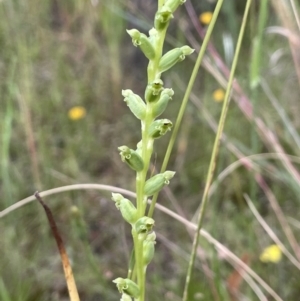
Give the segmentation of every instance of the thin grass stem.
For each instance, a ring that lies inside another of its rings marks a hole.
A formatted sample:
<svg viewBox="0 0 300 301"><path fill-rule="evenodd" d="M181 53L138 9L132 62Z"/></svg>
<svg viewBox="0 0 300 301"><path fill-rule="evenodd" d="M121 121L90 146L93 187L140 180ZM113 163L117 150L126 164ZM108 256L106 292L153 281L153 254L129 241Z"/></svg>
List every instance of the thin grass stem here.
<svg viewBox="0 0 300 301"><path fill-rule="evenodd" d="M218 151L227 113L234 77L235 71L244 34L247 20L248 14L252 0L247 0L241 27L238 38L237 45L230 74L229 79L222 110L217 133L215 139L213 150L207 175L207 179L202 198L201 203L198 220L197 230L194 237L193 245L188 270L187 272L185 286L183 296L183 301L187 301L190 282L193 268L199 239L200 231L203 222L204 214L208 200L208 195L214 173Z"/></svg>
<svg viewBox="0 0 300 301"><path fill-rule="evenodd" d="M258 86L261 80L261 62L262 56L263 38L264 30L268 17L268 10L269 0L261 0L260 2L257 33L253 40L252 56L250 66L250 80L251 96L253 111L253 116L256 116L258 112L259 97L258 92ZM252 121L251 134L251 152L256 153L260 152L260 146L254 117ZM257 194L257 186L255 180L251 175L250 182L250 194L253 199L255 199Z"/></svg>
<svg viewBox="0 0 300 301"><path fill-rule="evenodd" d="M298 149L300 149L300 136L295 128L292 123L286 111L281 105L279 101L272 92L269 86L265 80L261 80L260 84L264 92L277 112L290 135L295 142Z"/></svg>
<svg viewBox="0 0 300 301"><path fill-rule="evenodd" d="M300 254L299 250L300 250L298 243L295 237L293 232L290 227L275 196L266 181L260 175L256 175L256 179L258 183L268 199L271 206L282 228L282 229L286 236L288 241L294 252L298 260L299 262L300 260Z"/></svg>

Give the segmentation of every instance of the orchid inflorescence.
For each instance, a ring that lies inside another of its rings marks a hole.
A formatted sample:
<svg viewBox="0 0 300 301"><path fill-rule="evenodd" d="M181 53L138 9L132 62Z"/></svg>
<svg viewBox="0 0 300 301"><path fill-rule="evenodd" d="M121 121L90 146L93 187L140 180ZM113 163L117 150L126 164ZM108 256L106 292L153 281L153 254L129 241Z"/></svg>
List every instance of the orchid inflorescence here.
<svg viewBox="0 0 300 301"><path fill-rule="evenodd" d="M131 37L134 46L139 47L145 56L149 61L147 72L148 81L143 98L129 89L122 90L122 95L126 104L135 117L141 121L141 141L137 143L136 150L124 145L118 148L122 161L126 163L132 170L136 171L136 205L118 193L113 193L112 198L125 221L131 225L134 247L133 254L127 278L118 278L113 281L122 295L121 300L125 301L132 300L145 301L145 282L146 270L154 255L154 248L156 236L153 230L154 221L151 217L146 215L147 202L148 198L159 192L175 175L175 171L167 171L155 175L147 179L147 175L153 150L154 140L162 137L172 128L173 124L169 119L157 119L165 110L174 93L173 89L164 87L164 84L161 78L163 72L167 71L179 62L184 60L186 56L192 54L194 50L188 46L184 46L172 49L163 55L163 46L167 29L175 11L186 0L167 0L163 1L159 0L158 10L155 15L154 22L154 26L149 32L149 36L135 29L126 30Z"/></svg>

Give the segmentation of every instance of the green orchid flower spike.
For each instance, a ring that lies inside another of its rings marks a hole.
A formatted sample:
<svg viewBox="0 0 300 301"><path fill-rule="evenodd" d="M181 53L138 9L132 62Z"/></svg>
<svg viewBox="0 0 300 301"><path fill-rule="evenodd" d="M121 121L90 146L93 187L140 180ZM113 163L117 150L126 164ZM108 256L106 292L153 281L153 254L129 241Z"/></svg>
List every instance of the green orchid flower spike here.
<svg viewBox="0 0 300 301"><path fill-rule="evenodd" d="M186 1L184 0L165 0L163 4L159 0L159 8L155 14L153 27L149 31L148 35L134 28L127 31L132 40L133 45L139 48L149 61L147 72L147 82L143 96L138 95L129 89L122 90L122 95L131 112L141 123L141 138L137 145L137 149L133 150L125 145L118 147L121 158L129 167L136 172L136 202L134 203L117 193L112 193L112 199L119 210L124 220L130 224L133 241L133 251L129 272L129 278L118 278L114 280L121 295L121 300L130 301L133 297L135 301L145 301L146 271L154 256L156 235L152 230L155 223L154 219L146 215L148 198L158 193L164 186L169 184L176 172L169 170L149 178L149 169L155 141L163 136L172 129L173 124L171 120L165 118L161 119L156 119L166 111L167 107L174 95L173 88L165 87L161 75L193 53L193 49L188 46L184 46L173 49L163 55L163 47L167 29L176 9Z"/></svg>

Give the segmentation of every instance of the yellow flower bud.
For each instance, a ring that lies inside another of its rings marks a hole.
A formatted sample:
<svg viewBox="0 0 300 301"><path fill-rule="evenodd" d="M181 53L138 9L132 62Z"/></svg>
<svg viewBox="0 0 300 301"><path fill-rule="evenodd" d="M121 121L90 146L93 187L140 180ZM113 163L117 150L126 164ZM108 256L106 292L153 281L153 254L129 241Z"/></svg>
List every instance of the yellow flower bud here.
<svg viewBox="0 0 300 301"><path fill-rule="evenodd" d="M80 106L74 106L76 107L72 107L68 112L68 115L69 119L74 120L72 121L76 121L82 119L86 116L86 111L84 107Z"/></svg>
<svg viewBox="0 0 300 301"><path fill-rule="evenodd" d="M277 263L281 260L282 256L282 252L279 246L275 244L273 244L264 249L259 258L262 262L268 262Z"/></svg>
<svg viewBox="0 0 300 301"><path fill-rule="evenodd" d="M212 18L213 14L212 12L204 12L200 14L199 19L202 24L207 25L210 23Z"/></svg>
<svg viewBox="0 0 300 301"><path fill-rule="evenodd" d="M220 88L218 89L216 89L213 93L213 97L214 101L218 102L222 102L224 100L225 94L224 90Z"/></svg>

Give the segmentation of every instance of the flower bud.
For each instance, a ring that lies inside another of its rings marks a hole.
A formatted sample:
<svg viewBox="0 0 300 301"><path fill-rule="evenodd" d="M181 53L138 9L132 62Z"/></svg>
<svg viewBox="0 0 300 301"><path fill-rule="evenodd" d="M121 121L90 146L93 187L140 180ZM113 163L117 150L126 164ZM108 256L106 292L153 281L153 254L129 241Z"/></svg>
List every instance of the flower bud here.
<svg viewBox="0 0 300 301"><path fill-rule="evenodd" d="M151 232L153 233L148 234L146 238L143 242L143 257L144 265L146 266L150 263L154 256L155 247L156 241L155 243L156 236L155 232Z"/></svg>
<svg viewBox="0 0 300 301"><path fill-rule="evenodd" d="M154 225L155 221L152 218L145 216L138 219L135 224L135 230L138 234L142 234L149 233Z"/></svg>
<svg viewBox="0 0 300 301"><path fill-rule="evenodd" d="M153 102L157 100L158 100L159 97L161 92L163 89L163 81L160 79L156 79L151 83L147 85L145 93L145 98L147 102Z"/></svg>
<svg viewBox="0 0 300 301"><path fill-rule="evenodd" d="M118 290L121 293L129 295L129 296L134 298L138 298L140 294L140 292L139 288L137 284L131 280L127 278L125 279L120 277L113 280L113 283L116 283Z"/></svg>
<svg viewBox="0 0 300 301"><path fill-rule="evenodd" d="M163 173L158 174L151 178L146 181L144 189L144 194L147 196L151 196L157 192L159 192L164 186L169 184L169 180L175 175L175 172L171 171L166 171Z"/></svg>
<svg viewBox="0 0 300 301"><path fill-rule="evenodd" d="M155 28L160 31L161 31L166 28L166 27L171 19L174 18L171 9L164 5L161 10L156 13L154 21Z"/></svg>
<svg viewBox="0 0 300 301"><path fill-rule="evenodd" d="M162 91L159 100L154 104L153 109L153 118L156 118L162 114L165 110L168 104L169 100L171 100L174 93L173 89L171 89L167 88Z"/></svg>
<svg viewBox="0 0 300 301"><path fill-rule="evenodd" d="M127 30L127 33L132 37L132 41L134 46L139 46L141 50L144 54L149 60L153 60L155 57L155 50L148 37L144 34L135 29L130 29L132 30Z"/></svg>
<svg viewBox="0 0 300 301"><path fill-rule="evenodd" d="M160 59L159 66L159 70L161 73L166 71L172 67L178 62L180 62L184 60L186 55L190 55L191 54L194 52L194 49L193 49L188 46L182 46L181 48L177 48L173 49L168 52Z"/></svg>
<svg viewBox="0 0 300 301"><path fill-rule="evenodd" d="M133 45L136 47L140 45L141 44L140 39L140 37L141 33L136 29L132 29L130 30L126 30L129 35L131 36Z"/></svg>
<svg viewBox="0 0 300 301"><path fill-rule="evenodd" d="M143 159L141 157L137 152L131 149L126 146L122 146L118 147L118 149L120 152L121 159L122 161L127 163L130 168L136 171L142 171L144 167Z"/></svg>
<svg viewBox="0 0 300 301"><path fill-rule="evenodd" d="M123 197L121 194L117 193L112 193L112 199L115 203L116 207L120 210L121 214L125 221L126 221L131 224L133 224L137 221L138 213L136 208L132 203L131 201Z"/></svg>
<svg viewBox="0 0 300 301"><path fill-rule="evenodd" d="M154 139L160 138L161 136L165 135L167 131L170 131L173 125L171 121L167 119L158 119L160 120L156 120L150 125L149 130L149 136L150 136Z"/></svg>
<svg viewBox="0 0 300 301"><path fill-rule="evenodd" d="M132 90L128 89L124 90L122 90L122 94L127 105L130 109L133 114L139 119L142 120L145 118L146 112L146 105L145 103L139 95L133 93Z"/></svg>

